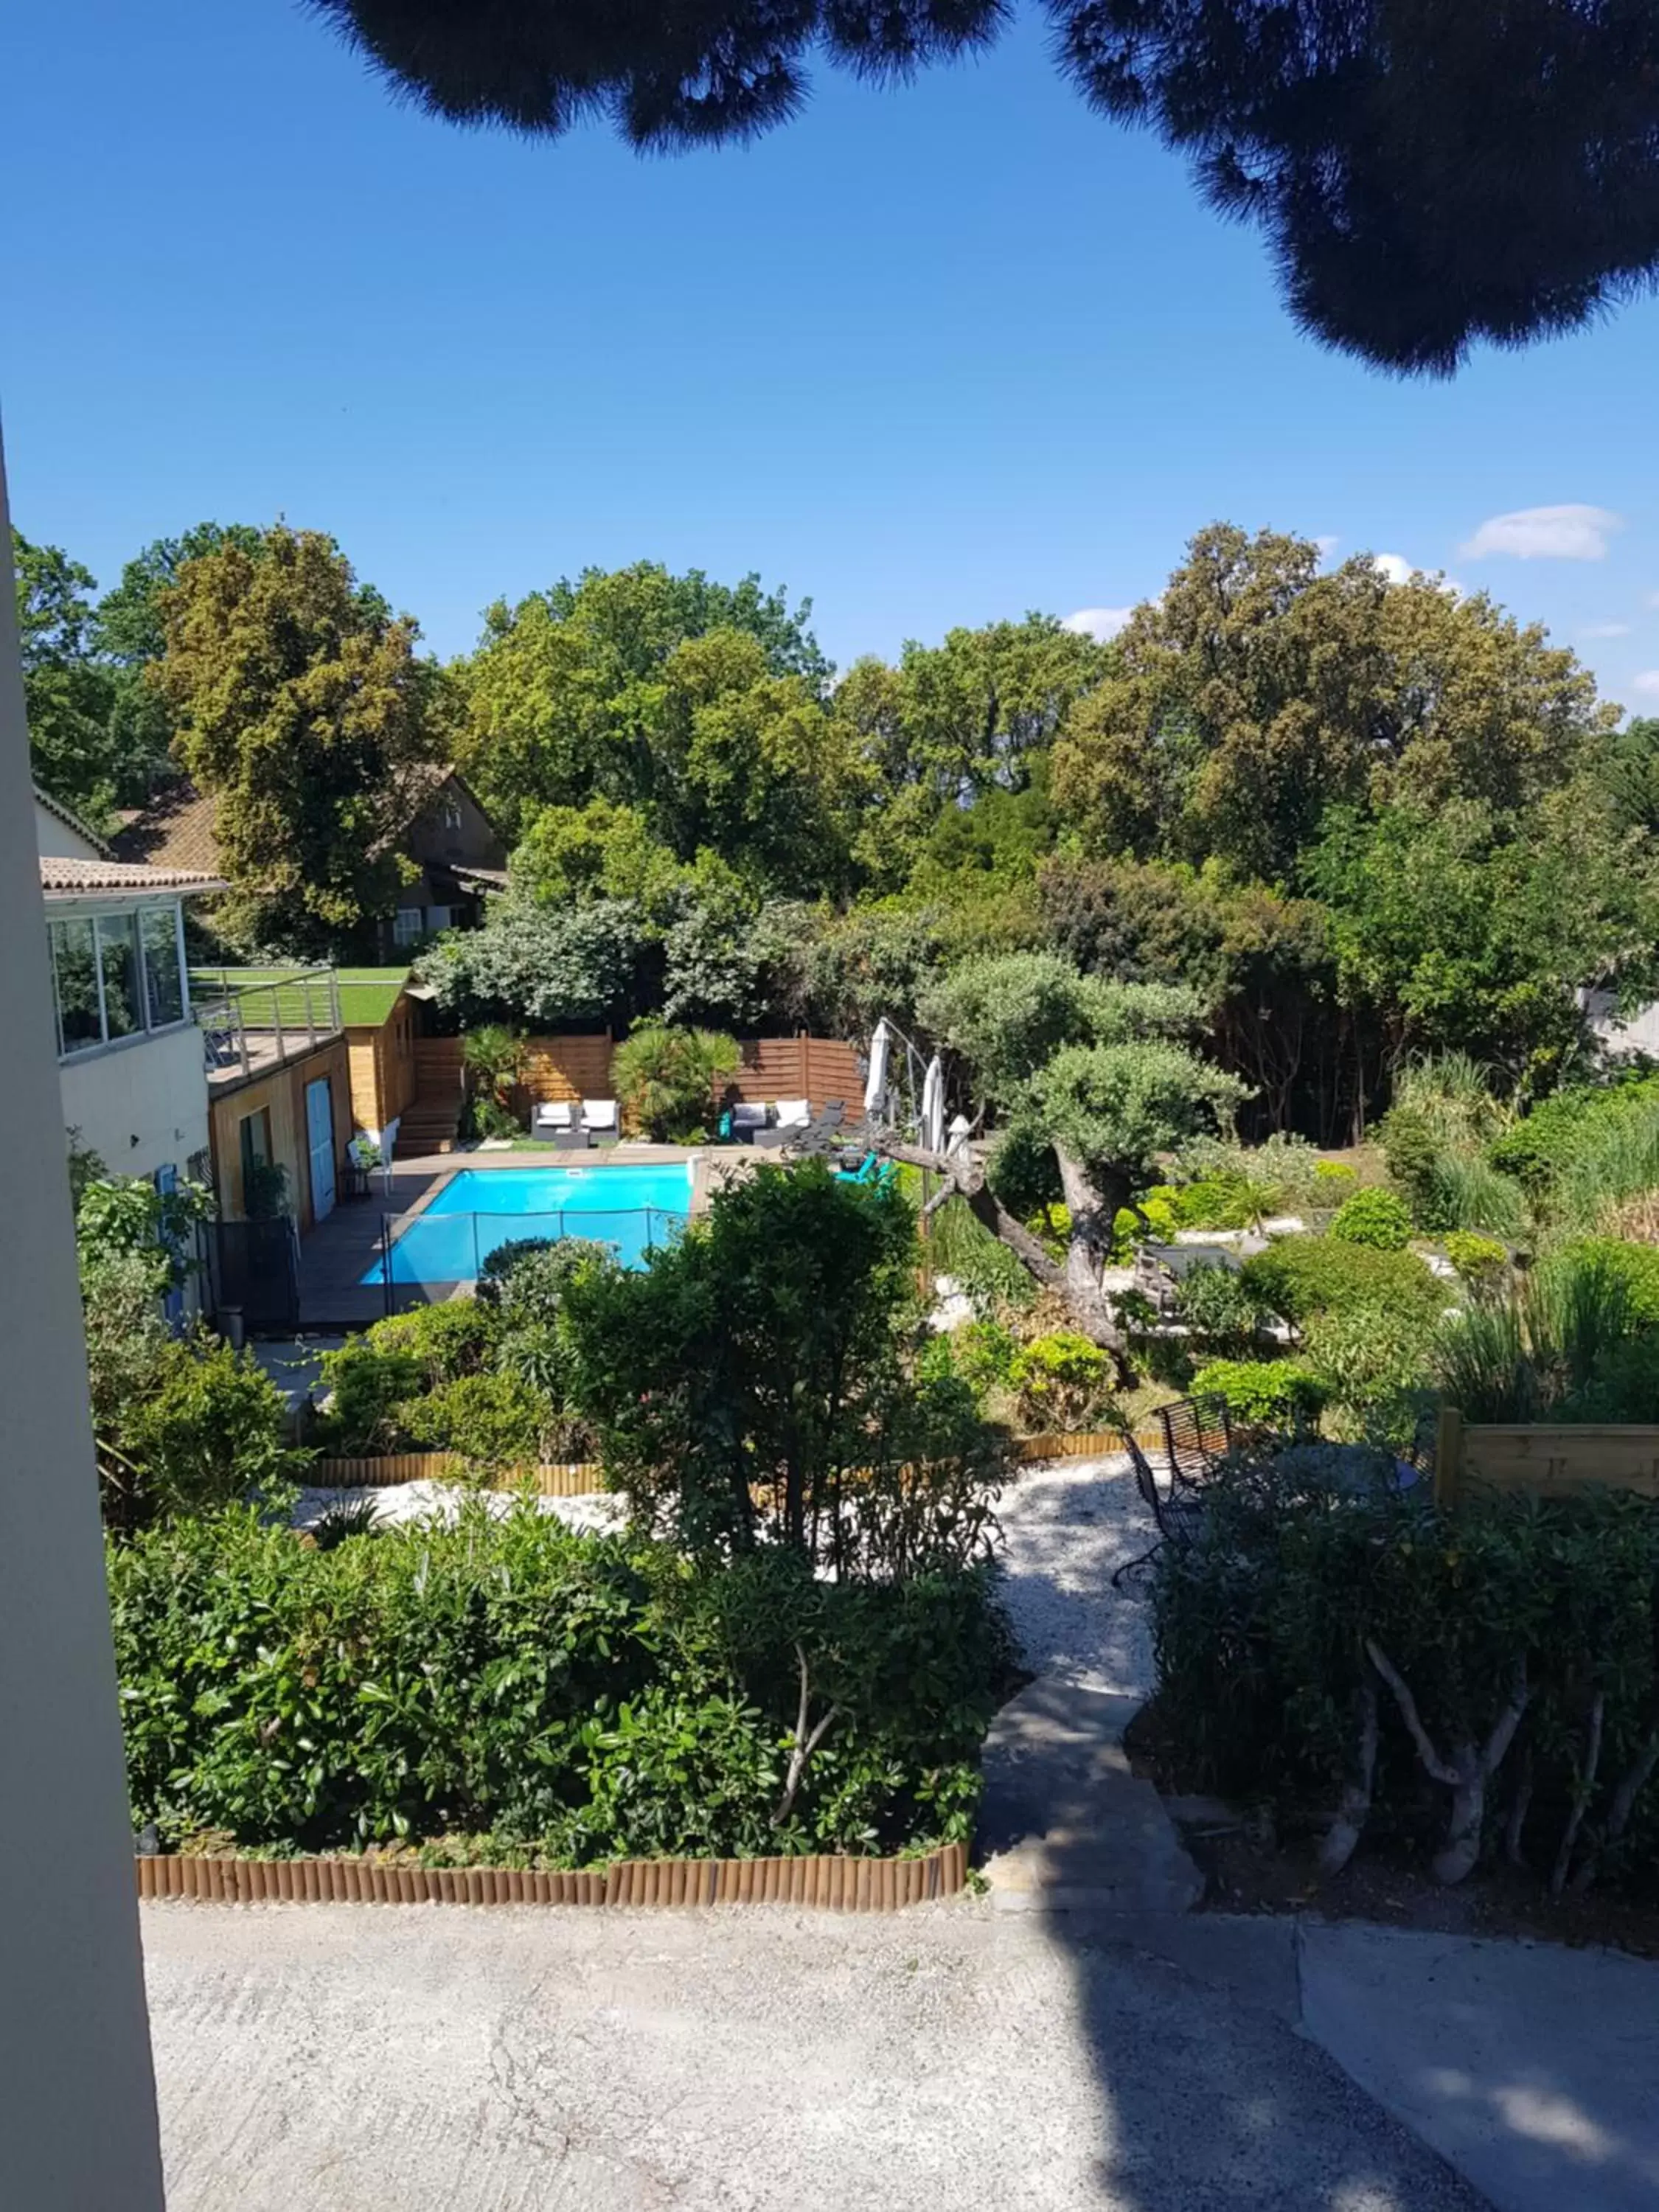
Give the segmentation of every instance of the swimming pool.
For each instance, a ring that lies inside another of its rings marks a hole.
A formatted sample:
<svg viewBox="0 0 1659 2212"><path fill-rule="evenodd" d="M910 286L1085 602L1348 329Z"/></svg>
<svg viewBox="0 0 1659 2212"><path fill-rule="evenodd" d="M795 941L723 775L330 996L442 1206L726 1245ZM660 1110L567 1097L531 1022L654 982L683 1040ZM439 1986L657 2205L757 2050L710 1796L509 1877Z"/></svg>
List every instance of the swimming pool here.
<svg viewBox="0 0 1659 2212"><path fill-rule="evenodd" d="M678 1163L466 1170L456 1173L423 1210L396 1228L389 1257L391 1281L407 1284L476 1280L483 1261L503 1243L525 1237L586 1237L609 1244L626 1267L641 1266L650 1249L676 1236L690 1212L693 1163ZM386 1259L378 1255L362 1279L365 1285L383 1283L388 1273Z"/></svg>

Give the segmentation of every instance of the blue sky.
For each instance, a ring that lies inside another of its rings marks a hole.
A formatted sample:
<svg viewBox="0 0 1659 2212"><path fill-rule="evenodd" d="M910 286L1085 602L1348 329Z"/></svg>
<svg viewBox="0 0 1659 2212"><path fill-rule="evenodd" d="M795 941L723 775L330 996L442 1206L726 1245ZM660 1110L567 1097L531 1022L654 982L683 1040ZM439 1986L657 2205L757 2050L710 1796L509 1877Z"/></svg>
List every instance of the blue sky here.
<svg viewBox="0 0 1659 2212"><path fill-rule="evenodd" d="M209 516L324 527L446 654L472 643L481 608L581 567L648 556L731 579L751 568L814 599L820 640L838 662L1007 614L1119 610L1158 589L1192 531L1217 518L1299 531L1449 572L1577 647L1616 699L1659 712L1659 459L1653 434L1659 301L1523 356L1485 355L1452 385L1402 385L1314 348L1284 318L1259 241L1202 211L1179 161L1091 115L1055 76L1029 20L985 58L882 94L823 70L806 117L750 149L641 161L598 129L549 147L444 128L395 106L356 58L290 0L58 0L9 24L0 100L0 165L11 216L0 302L0 380L15 519L27 536L65 544L106 584L142 543ZM1538 508L1570 512L1493 530L1482 525Z"/></svg>

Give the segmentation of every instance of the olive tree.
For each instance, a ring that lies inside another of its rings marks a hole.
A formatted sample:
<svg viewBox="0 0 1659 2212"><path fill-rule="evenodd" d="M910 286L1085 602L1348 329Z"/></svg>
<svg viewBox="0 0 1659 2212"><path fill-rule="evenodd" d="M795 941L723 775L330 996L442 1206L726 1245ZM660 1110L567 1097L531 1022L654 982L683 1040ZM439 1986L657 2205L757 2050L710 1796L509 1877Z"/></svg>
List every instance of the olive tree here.
<svg viewBox="0 0 1659 2212"><path fill-rule="evenodd" d="M942 1156L890 1139L881 1147L891 1157L927 1166L945 1180L940 1199L958 1193L1040 1283L1062 1297L1079 1331L1121 1358L1125 1339L1101 1279L1111 1252L1116 1216L1153 1179L1157 1157L1228 1115L1247 1094L1240 1081L1202 1059L1186 1041L1200 1017L1197 998L1178 987L1116 984L1085 975L1054 954L1035 952L986 957L961 964L927 994L921 1011L928 1029L963 1062L977 1095L1002 1123L1005 1140L1037 1141L1052 1151L1070 1217L1068 1248L1063 1266L1009 1212L987 1180L985 1159L966 1146Z"/></svg>

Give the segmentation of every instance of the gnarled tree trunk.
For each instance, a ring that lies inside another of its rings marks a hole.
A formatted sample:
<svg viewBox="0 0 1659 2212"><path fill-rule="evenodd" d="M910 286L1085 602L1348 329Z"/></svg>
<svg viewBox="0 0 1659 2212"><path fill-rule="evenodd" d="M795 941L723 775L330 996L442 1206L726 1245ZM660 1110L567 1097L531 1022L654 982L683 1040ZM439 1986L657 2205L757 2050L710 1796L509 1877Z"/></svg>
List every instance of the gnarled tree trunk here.
<svg viewBox="0 0 1659 2212"><path fill-rule="evenodd" d="M1062 1182L1073 1221L1072 1243L1064 1266L1055 1261L1039 1240L1003 1206L987 1181L982 1164L964 1150L949 1154L936 1153L882 1134L873 1141L882 1157L921 1168L939 1179L942 1187L932 1206L959 1194L982 1225L1012 1251L1036 1282L1063 1300L1073 1328L1114 1358L1120 1383L1128 1375L1127 1338L1099 1283L1101 1270L1109 1258L1113 1224L1121 1200L1102 1192L1079 1166L1060 1156Z"/></svg>

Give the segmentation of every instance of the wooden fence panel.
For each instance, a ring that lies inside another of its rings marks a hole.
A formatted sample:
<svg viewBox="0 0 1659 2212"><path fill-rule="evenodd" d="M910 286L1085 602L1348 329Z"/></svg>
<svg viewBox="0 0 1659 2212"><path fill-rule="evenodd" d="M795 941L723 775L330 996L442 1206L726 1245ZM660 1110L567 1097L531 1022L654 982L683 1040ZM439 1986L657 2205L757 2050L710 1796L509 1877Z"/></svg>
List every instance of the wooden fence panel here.
<svg viewBox="0 0 1659 2212"><path fill-rule="evenodd" d="M608 1031L532 1037L527 1041L525 1072L520 1086L524 1100L531 1105L612 1097L611 1077L612 1040Z"/></svg>
<svg viewBox="0 0 1659 2212"><path fill-rule="evenodd" d="M1442 1412L1437 1441L1435 1488L1437 1502L1450 1504L1471 1486L1544 1497L1569 1497L1598 1487L1623 1489L1659 1500L1659 1426L1629 1425L1467 1425L1455 1408Z"/></svg>

